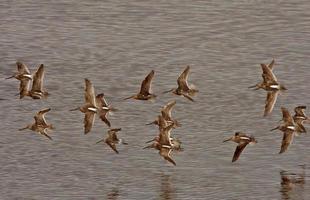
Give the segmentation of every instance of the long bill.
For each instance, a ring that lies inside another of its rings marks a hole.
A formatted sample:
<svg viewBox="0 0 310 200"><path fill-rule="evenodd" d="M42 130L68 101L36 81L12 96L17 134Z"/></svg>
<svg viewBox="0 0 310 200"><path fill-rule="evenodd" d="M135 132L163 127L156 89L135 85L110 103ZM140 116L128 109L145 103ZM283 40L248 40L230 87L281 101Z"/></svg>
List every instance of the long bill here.
<svg viewBox="0 0 310 200"><path fill-rule="evenodd" d="M28 129L28 126L20 129L17 129L20 131Z"/></svg>
<svg viewBox="0 0 310 200"><path fill-rule="evenodd" d="M145 143L149 143L155 141L155 137L154 139L148 141Z"/></svg>
<svg viewBox="0 0 310 200"><path fill-rule="evenodd" d="M11 76L4 79L9 79L14 78L14 75Z"/></svg>
<svg viewBox="0 0 310 200"><path fill-rule="evenodd" d="M279 126L276 127L270 130L271 131L273 131L279 129Z"/></svg>
<svg viewBox="0 0 310 200"><path fill-rule="evenodd" d="M95 143L97 144L105 140L106 139L102 139L98 141Z"/></svg>
<svg viewBox="0 0 310 200"><path fill-rule="evenodd" d="M223 143L226 142L230 141L232 138L230 138L228 139L223 141Z"/></svg>
<svg viewBox="0 0 310 200"><path fill-rule="evenodd" d="M74 111L79 110L79 107L75 108L68 111Z"/></svg>
<svg viewBox="0 0 310 200"><path fill-rule="evenodd" d="M162 92L164 93L162 94L168 93L173 91L175 89L171 89L167 91Z"/></svg>
<svg viewBox="0 0 310 200"><path fill-rule="evenodd" d="M125 100L131 99L135 97L135 95L122 99Z"/></svg>

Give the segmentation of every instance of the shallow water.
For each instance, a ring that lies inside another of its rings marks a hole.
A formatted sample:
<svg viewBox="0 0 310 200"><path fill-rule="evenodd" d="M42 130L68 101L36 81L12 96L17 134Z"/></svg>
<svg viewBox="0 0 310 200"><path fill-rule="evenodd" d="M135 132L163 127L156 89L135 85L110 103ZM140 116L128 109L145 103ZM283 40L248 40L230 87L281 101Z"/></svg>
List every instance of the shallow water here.
<svg viewBox="0 0 310 200"><path fill-rule="evenodd" d="M278 154L282 137L280 132L269 133L281 118L280 107L285 106L291 110L298 105L309 105L309 92L310 6L309 0L291 2L279 0L270 2L262 0L224 1L184 1L178 0L149 2L135 1L65 1L60 2L24 0L26 1L0 1L0 56L0 98L1 112L0 175L1 199L184 199L310 199L309 172L309 142L307 134L297 137L287 152L282 155ZM83 135L83 113L66 111L83 103L84 78L89 78L95 86L97 93L104 92L108 101L119 110L110 119L113 127L122 127L120 134L130 145L118 147L121 154L117 155L105 145L93 144L105 135L107 126L97 119L91 133ZM184 125L173 131L174 135L182 140L185 151L173 155L178 166L173 166L165 161L154 151L141 150L145 142L157 134L156 127L143 125L154 119L163 105L173 99L178 100L173 115ZM33 72L41 62L46 65L45 87L52 94L47 100L37 101L26 99L20 100L15 95L18 91L18 82L14 80L3 80L17 68L14 63L18 60L25 62ZM266 118L262 117L266 93L262 91L251 91L247 87L259 81L261 72L259 64L271 62L272 58L276 59L275 72L278 78L289 90L279 97L272 115ZM192 65L190 80L200 91L194 104L183 98L160 93L176 86L176 79L186 65ZM52 108L46 119L57 127L51 135L55 141L50 141L29 131L21 132L16 130L33 121L34 112L47 107ZM152 90L160 96L153 102L122 101L122 99L138 91L140 82L152 68L156 71ZM231 160L236 143L222 143L223 139L230 137L235 131L243 131L256 137L258 144L246 148L237 162L232 164ZM305 173L305 182L290 189L281 187L281 170L296 174ZM300 165L306 165L304 170Z"/></svg>

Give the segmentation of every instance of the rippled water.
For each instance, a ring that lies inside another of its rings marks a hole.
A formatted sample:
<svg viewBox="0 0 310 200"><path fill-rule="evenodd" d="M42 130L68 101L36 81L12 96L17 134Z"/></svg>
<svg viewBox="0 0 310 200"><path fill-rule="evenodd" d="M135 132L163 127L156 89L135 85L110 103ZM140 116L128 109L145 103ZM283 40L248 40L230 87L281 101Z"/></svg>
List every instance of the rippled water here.
<svg viewBox="0 0 310 200"><path fill-rule="evenodd" d="M0 78L1 117L0 172L1 199L196 199L310 199L309 172L309 136L305 135L296 138L288 152L278 155L282 136L280 132L269 133L281 117L280 106L286 106L291 110L297 105L309 105L309 93L310 1L292 1L276 0L271 2L263 0L219 1L191 1L179 0L146 2L134 0L128 1L35 1L31 0L19 1L0 1ZM109 103L121 110L110 117L113 127L123 127L120 135L131 145L118 147L121 154L117 155L105 145L93 145L106 134L107 126L97 119L91 133L83 135L83 113L66 111L83 103L84 78L89 78L95 86L97 93L104 92ZM165 161L154 151L141 150L145 142L158 133L156 127L143 125L153 120L162 106L174 98L177 102L173 115L184 125L172 133L182 140L185 151L172 155L177 163L176 168ZM18 84L16 80L3 80L15 70L17 60L25 62L32 72L41 63L46 64L46 76L45 85L51 95L47 100L37 101L27 99L19 100L16 95ZM267 63L276 58L275 72L278 78L289 90L280 96L271 117L262 118L266 92L262 91L252 91L246 88L260 80L260 63ZM192 66L190 80L200 91L194 103L172 95L159 93L175 86L177 77L187 64ZM16 130L33 121L34 112L50 106L52 110L47 116L47 120L56 126L52 142L30 131L20 132ZM140 82L151 69L155 70L153 89L159 96L154 102L126 101L121 100L138 91ZM230 163L236 143L221 143L239 129L256 137L258 144L247 147L236 163ZM305 184L296 184L291 188L281 184L281 174L283 170L296 174L304 173ZM300 165L306 165L303 170Z"/></svg>

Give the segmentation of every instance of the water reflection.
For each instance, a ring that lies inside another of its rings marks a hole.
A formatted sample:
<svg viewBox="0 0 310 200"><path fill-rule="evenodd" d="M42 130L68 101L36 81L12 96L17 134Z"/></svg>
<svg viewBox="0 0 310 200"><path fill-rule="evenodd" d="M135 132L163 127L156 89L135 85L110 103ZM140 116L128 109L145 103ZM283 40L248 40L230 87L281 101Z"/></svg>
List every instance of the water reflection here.
<svg viewBox="0 0 310 200"><path fill-rule="evenodd" d="M280 190L282 197L283 200L287 200L291 199L296 196L298 197L302 194L304 190L305 178L305 165L303 165L302 168L302 173L297 173L299 174L294 173L290 173L286 171L282 170L280 173L281 177L281 190Z"/></svg>
<svg viewBox="0 0 310 200"><path fill-rule="evenodd" d="M117 200L119 196L119 190L117 188L113 188L112 191L107 194L107 199L110 200Z"/></svg>
<svg viewBox="0 0 310 200"><path fill-rule="evenodd" d="M160 199L165 200L170 200L175 199L175 193L176 193L175 189L172 184L171 177L170 175L162 174L161 179L161 184L160 195Z"/></svg>

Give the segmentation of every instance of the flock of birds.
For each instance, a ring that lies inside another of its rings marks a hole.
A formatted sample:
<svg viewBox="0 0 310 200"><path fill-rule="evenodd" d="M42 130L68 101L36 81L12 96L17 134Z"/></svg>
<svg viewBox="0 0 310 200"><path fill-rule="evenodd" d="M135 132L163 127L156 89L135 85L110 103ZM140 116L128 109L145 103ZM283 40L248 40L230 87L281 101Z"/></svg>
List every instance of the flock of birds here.
<svg viewBox="0 0 310 200"><path fill-rule="evenodd" d="M104 142L112 148L117 154L119 152L116 147L117 144L127 144L124 140L120 139L117 135L121 128L112 128L111 124L108 118L109 113L117 111L117 109L108 104L103 93L96 94L93 86L90 80L85 79L85 96L84 94L85 103L79 107L69 110L74 111L78 110L84 113L84 133L86 134L90 132L94 123L96 114L110 128L107 133L107 137L100 140L96 143ZM159 128L159 134L145 143L151 143L143 149L155 149L159 151L160 156L174 165L176 164L172 157L172 151L182 151L181 142L180 140L171 136L171 131L181 126L179 122L172 117L172 109L176 104L176 100L168 102L162 109L160 113L155 120L147 125L156 124ZM28 96L34 99L39 99L46 98L50 94L43 88L44 74L44 64L40 65L35 73L31 74L27 66L21 62L17 62L17 72L7 79L15 78L20 81L19 94L21 99ZM295 109L295 114L293 117L285 107L281 107L282 113L282 123L270 131L277 130L281 130L283 134L281 149L279 153L285 152L293 141L294 135L299 135L307 132L303 124L310 121L304 112L307 106L297 106ZM254 90L263 89L267 91L267 96L264 114L265 117L271 113L277 100L278 94L283 91L288 89L279 83L273 71L275 61L273 60L269 65L261 64L263 80L259 83L248 88L254 88ZM194 102L193 96L199 91L192 85L188 85L188 79L190 68L188 65L177 79L178 87L162 93L172 93L179 96L182 96L191 101ZM53 125L46 122L45 115L51 108L41 110L34 115L34 122L19 130L29 129L38 133L52 140L47 131L54 129ZM258 142L253 136L249 136L241 132L236 132L233 136L222 142L233 141L238 143L231 162L235 162L240 156L245 147L249 144L254 144ZM124 99L149 100L156 98L156 95L151 92L151 85L155 73L153 69L145 78L142 82L140 90L137 94L131 96Z"/></svg>

